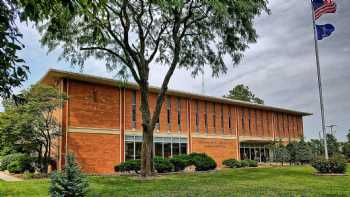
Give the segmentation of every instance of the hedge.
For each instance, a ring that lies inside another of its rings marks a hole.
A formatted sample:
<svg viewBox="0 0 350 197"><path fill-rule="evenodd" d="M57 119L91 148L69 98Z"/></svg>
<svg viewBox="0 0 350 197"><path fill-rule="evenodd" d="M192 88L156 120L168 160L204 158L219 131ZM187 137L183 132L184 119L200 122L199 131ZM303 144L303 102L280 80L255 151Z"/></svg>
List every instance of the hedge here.
<svg viewBox="0 0 350 197"><path fill-rule="evenodd" d="M169 160L169 159L164 158L160 157L156 157L153 159L155 170L159 173L165 173L173 171L174 167L174 166Z"/></svg>
<svg viewBox="0 0 350 197"><path fill-rule="evenodd" d="M174 170L177 171L181 171L185 169L186 167L191 165L191 157L190 159L189 155L178 155L173 157L169 160L174 166Z"/></svg>
<svg viewBox="0 0 350 197"><path fill-rule="evenodd" d="M257 161L253 160L243 160L239 161L235 159L226 159L228 160L224 160L222 164L228 167L233 168L250 167L257 167L258 165Z"/></svg>
<svg viewBox="0 0 350 197"><path fill-rule="evenodd" d="M196 167L196 171L206 171L215 169L217 165L214 159L211 158L211 157L204 153L192 153L189 155L190 159L190 164L195 166Z"/></svg>
<svg viewBox="0 0 350 197"><path fill-rule="evenodd" d="M337 155L337 156L332 157L327 160L323 158L318 158L312 161L312 166L320 173L345 173L346 171L346 159L342 156Z"/></svg>
<svg viewBox="0 0 350 197"><path fill-rule="evenodd" d="M16 153L8 155L7 155L3 157L2 158L0 162L0 170L3 170L1 171L7 170L11 173L21 173L25 171L32 171L34 170L31 164L32 162L32 158L29 156L25 154L21 153Z"/></svg>

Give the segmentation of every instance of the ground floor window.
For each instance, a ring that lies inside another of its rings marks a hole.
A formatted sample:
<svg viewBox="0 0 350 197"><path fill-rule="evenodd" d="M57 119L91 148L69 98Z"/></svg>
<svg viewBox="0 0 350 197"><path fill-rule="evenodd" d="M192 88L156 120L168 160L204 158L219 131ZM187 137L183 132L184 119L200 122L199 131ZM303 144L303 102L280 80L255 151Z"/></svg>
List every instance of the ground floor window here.
<svg viewBox="0 0 350 197"><path fill-rule="evenodd" d="M167 158L169 158L175 155L186 154L187 154L187 138L177 137L155 137L154 140L154 154L155 156L159 156ZM125 160L129 160L140 159L141 157L142 137L140 136L126 136L125 139Z"/></svg>
<svg viewBox="0 0 350 197"><path fill-rule="evenodd" d="M266 162L269 160L270 156L270 151L266 144L255 144L241 143L240 148L240 152L241 160L247 159L254 160L260 162Z"/></svg>

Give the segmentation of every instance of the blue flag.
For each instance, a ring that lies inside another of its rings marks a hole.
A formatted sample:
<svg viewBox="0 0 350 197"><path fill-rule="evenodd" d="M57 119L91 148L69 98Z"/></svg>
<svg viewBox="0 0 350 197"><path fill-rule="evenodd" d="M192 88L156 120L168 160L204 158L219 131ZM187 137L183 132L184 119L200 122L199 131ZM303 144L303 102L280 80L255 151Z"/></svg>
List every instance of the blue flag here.
<svg viewBox="0 0 350 197"><path fill-rule="evenodd" d="M322 40L324 38L329 36L335 31L335 27L333 25L329 24L324 24L326 25L316 25L317 36L318 40Z"/></svg>

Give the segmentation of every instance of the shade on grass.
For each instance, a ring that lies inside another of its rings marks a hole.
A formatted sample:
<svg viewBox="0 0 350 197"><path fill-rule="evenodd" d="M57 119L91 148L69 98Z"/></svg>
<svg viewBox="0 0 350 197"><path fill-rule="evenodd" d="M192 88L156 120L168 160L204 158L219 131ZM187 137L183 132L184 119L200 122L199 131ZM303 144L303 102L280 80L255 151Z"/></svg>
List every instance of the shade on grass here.
<svg viewBox="0 0 350 197"><path fill-rule="evenodd" d="M350 176L334 177L315 176L311 174L315 171L310 166L305 167L298 166L294 167L274 168L244 169L226 169L218 172L194 174L168 175L158 177L153 180L147 181L141 181L131 177L89 177L90 187L89 196L187 196L350 196ZM0 182L0 196L48 196L49 180L28 180L30 181L7 183L9 182Z"/></svg>

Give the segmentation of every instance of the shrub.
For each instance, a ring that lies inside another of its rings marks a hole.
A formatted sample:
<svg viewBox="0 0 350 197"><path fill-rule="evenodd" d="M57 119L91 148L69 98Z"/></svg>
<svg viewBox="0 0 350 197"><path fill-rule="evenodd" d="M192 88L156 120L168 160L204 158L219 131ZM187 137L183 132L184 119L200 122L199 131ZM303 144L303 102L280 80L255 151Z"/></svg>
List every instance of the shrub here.
<svg viewBox="0 0 350 197"><path fill-rule="evenodd" d="M190 163L196 167L196 171L206 171L215 169L217 165L215 161L216 160L214 160L206 154L204 153L192 153L189 155L190 159Z"/></svg>
<svg viewBox="0 0 350 197"><path fill-rule="evenodd" d="M171 172L174 168L174 166L168 159L160 157L156 157L153 159L155 170L157 170L158 173L162 173Z"/></svg>
<svg viewBox="0 0 350 197"><path fill-rule="evenodd" d="M115 167L115 171L118 172L134 172L138 173L141 169L141 161L139 160L129 160L127 161L126 161L116 166Z"/></svg>
<svg viewBox="0 0 350 197"><path fill-rule="evenodd" d="M231 168L240 168L241 166L241 164L238 160L234 159L229 159L225 160L221 163L224 165Z"/></svg>
<svg viewBox="0 0 350 197"><path fill-rule="evenodd" d="M29 171L33 171L34 170L32 166L31 167L32 159L28 155L20 153L14 153L16 154L12 154L4 156L1 161L0 170L7 170L11 173L19 173L23 172L27 170Z"/></svg>
<svg viewBox="0 0 350 197"><path fill-rule="evenodd" d="M318 172L323 173L345 173L346 171L346 161L344 157L342 156L337 155L332 157L328 160L327 160L323 158L319 158L315 159L312 163L312 165Z"/></svg>
<svg viewBox="0 0 350 197"><path fill-rule="evenodd" d="M258 166L258 162L254 160L247 160L248 166L249 167L257 167Z"/></svg>
<svg viewBox="0 0 350 197"><path fill-rule="evenodd" d="M56 172L52 174L51 179L51 185L49 191L50 195L53 197L69 196L70 197L81 197L86 196L88 189L88 183L85 177L86 176L83 176L77 163L76 163L73 155L69 154L66 158L67 164L63 170L62 172Z"/></svg>
<svg viewBox="0 0 350 197"><path fill-rule="evenodd" d="M169 160L174 166L174 170L176 171L180 171L184 170L187 166L191 165L190 157L187 155L178 155L173 157Z"/></svg>
<svg viewBox="0 0 350 197"><path fill-rule="evenodd" d="M249 167L249 163L248 160L242 160L240 161L241 167Z"/></svg>

